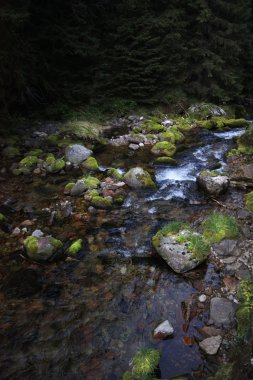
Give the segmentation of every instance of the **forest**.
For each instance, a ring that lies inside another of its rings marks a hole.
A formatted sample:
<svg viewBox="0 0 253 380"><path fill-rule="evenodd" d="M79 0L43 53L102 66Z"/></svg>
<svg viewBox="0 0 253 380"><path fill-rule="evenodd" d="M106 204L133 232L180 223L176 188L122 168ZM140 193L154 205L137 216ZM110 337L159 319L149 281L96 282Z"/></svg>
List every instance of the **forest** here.
<svg viewBox="0 0 253 380"><path fill-rule="evenodd" d="M251 105L253 96L253 3L249 0L240 1L212 0L171 0L75 0L71 1L63 0L23 0L2 0L0 7L1 57L0 62L0 103L5 115L20 114L28 114L37 110L43 113L47 108L62 113L65 108L78 108L86 105L102 107L109 110L113 105L142 104L146 105L163 104L167 105L183 102L199 101L203 100L221 104Z"/></svg>

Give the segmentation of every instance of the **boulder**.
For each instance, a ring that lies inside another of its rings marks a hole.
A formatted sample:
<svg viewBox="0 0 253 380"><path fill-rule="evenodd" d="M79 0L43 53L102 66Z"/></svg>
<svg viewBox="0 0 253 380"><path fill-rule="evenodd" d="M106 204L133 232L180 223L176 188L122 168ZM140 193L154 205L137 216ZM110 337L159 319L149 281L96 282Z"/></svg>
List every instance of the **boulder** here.
<svg viewBox="0 0 253 380"><path fill-rule="evenodd" d="M124 176L124 180L128 186L135 189L142 188L155 188L156 186L151 177L149 173L140 167L135 167L137 168L130 169Z"/></svg>
<svg viewBox="0 0 253 380"><path fill-rule="evenodd" d="M153 244L157 252L167 263L176 273L183 273L189 271L193 269L203 262L207 257L209 253L210 249L209 245L203 240L202 235L188 231L180 231L180 233L174 235L168 236L162 236L158 239L153 237ZM191 243L192 239L196 239L201 243L203 251L199 254L194 253L191 249Z"/></svg>
<svg viewBox="0 0 253 380"><path fill-rule="evenodd" d="M35 261L43 262L48 260L53 257L56 253L60 253L63 247L63 245L61 241L54 238L50 236L43 237L29 236L24 241L24 248L27 256L31 259Z"/></svg>
<svg viewBox="0 0 253 380"><path fill-rule="evenodd" d="M173 335L174 331L174 329L171 324L167 319L166 321L165 321L161 323L154 329L153 333L153 337L156 339L165 339L168 337Z"/></svg>
<svg viewBox="0 0 253 380"><path fill-rule="evenodd" d="M222 338L219 334L218 336L215 336L204 339L203 341L199 343L200 348L208 354L211 355L215 355L218 351L222 342Z"/></svg>
<svg viewBox="0 0 253 380"><path fill-rule="evenodd" d="M235 310L233 305L231 301L225 298L223 298L215 297L211 299L210 308L210 317L214 322L214 323L217 327L221 327L228 328L234 324Z"/></svg>
<svg viewBox="0 0 253 380"><path fill-rule="evenodd" d="M225 110L218 106L212 104L204 103L198 103L200 104L195 104L191 106L188 110L189 113L199 114L203 116L203 117L212 116L225 116L227 115Z"/></svg>
<svg viewBox="0 0 253 380"><path fill-rule="evenodd" d="M229 179L228 177L215 172L202 172L198 175L197 180L197 185L207 193L211 195L215 195L216 196L221 194L222 193L226 192L229 186Z"/></svg>
<svg viewBox="0 0 253 380"><path fill-rule="evenodd" d="M80 196L87 188L85 183L84 180L78 180L71 189L70 191L70 195L73 196Z"/></svg>
<svg viewBox="0 0 253 380"><path fill-rule="evenodd" d="M70 162L75 165L79 165L80 164L89 157L92 153L92 151L79 144L69 145L65 150L65 155L66 161Z"/></svg>

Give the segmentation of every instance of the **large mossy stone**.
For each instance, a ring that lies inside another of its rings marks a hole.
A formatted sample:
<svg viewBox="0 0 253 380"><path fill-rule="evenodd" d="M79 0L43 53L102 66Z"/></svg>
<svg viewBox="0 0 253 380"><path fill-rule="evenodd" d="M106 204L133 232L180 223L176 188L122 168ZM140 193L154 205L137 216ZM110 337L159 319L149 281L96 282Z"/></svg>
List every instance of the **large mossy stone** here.
<svg viewBox="0 0 253 380"><path fill-rule="evenodd" d="M140 167L136 167L129 170L124 176L124 180L128 186L135 189L144 188L156 188L156 186L149 173Z"/></svg>
<svg viewBox="0 0 253 380"><path fill-rule="evenodd" d="M229 179L227 176L221 175L221 173L216 172L212 172L202 171L197 177L197 182L198 186L208 194L217 196L221 194L226 192L229 186Z"/></svg>
<svg viewBox="0 0 253 380"><path fill-rule="evenodd" d="M165 156L172 157L176 152L176 146L173 144L167 141L163 141L157 143L152 147L151 152L156 155L161 156Z"/></svg>
<svg viewBox="0 0 253 380"><path fill-rule="evenodd" d="M28 257L34 261L43 262L47 261L63 248L63 244L61 241L54 238L50 236L44 237L40 237L30 236L25 239L24 244L25 251Z"/></svg>

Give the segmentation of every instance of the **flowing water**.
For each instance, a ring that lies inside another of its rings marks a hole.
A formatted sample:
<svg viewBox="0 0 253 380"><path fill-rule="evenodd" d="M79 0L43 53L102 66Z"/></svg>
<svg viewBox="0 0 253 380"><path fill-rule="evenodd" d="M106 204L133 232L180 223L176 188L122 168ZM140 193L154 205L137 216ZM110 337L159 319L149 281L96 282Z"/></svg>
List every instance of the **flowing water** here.
<svg viewBox="0 0 253 380"><path fill-rule="evenodd" d="M9 256L4 255L5 246L3 245L0 266L0 274L3 284L0 294L0 325L1 343L0 378L14 380L22 379L117 380L121 378L135 352L141 348L160 348L162 353L160 364L161 378L170 380L175 376L186 375L188 379L205 378L216 366L207 361L199 349L197 342L200 337L198 330L209 320L208 309L197 307L194 300L201 283L201 288L220 286L219 277L212 265L203 266L188 275L177 275L160 259L154 256L151 244L151 237L162 226L172 220L185 220L198 226L201 219L213 207L197 189L195 179L198 172L220 165L219 171L226 171L225 154L233 144L233 138L242 134L242 129L221 133L205 132L198 135L192 147L177 154L177 166L156 166L154 172L158 186L156 191L130 192L122 207L109 211L100 211L89 219L78 220L73 223L66 222L47 228L56 236L67 239L76 236L84 239L86 246L79 261L61 261L45 266L39 266L25 261L15 249ZM57 196L58 184L52 183L42 187L40 183L35 185L28 182L23 184L22 195L17 183L19 203L31 208L27 213L38 218L40 224L46 231L45 219L37 210L49 205ZM129 168L147 161L140 152L133 156L127 149L109 147L98 155L98 161L103 164L102 169L108 166L118 167L123 172ZM161 341L152 339L152 331L158 323L168 318L176 330L173 338ZM237 201L237 193L228 193L230 202ZM192 305L190 316L186 317L188 305ZM22 221L27 214L23 211L19 216Z"/></svg>

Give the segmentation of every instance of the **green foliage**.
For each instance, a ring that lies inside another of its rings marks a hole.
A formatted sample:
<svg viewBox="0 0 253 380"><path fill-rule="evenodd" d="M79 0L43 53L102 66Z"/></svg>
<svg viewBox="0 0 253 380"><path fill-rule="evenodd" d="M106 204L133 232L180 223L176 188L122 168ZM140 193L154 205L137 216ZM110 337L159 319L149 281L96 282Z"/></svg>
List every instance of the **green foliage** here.
<svg viewBox="0 0 253 380"><path fill-rule="evenodd" d="M240 306L236 312L237 325L237 329L236 344L237 348L243 346L245 338L250 331L253 314L253 284L252 279L246 279L242 280L238 292L238 297L240 301Z"/></svg>
<svg viewBox="0 0 253 380"><path fill-rule="evenodd" d="M237 223L236 219L232 216L220 213L215 212L208 216L203 223L203 237L211 243L217 243L224 239L236 239L240 237L240 232Z"/></svg>
<svg viewBox="0 0 253 380"><path fill-rule="evenodd" d="M185 243L187 244L187 248L191 253L192 251L192 259L194 259L200 262L204 261L207 257L210 252L210 244L199 234L188 232L189 233L182 234L178 236L175 240L179 243L181 244Z"/></svg>
<svg viewBox="0 0 253 380"><path fill-rule="evenodd" d="M225 363L218 369L217 373L213 376L208 377L208 380L232 380L233 378L233 363Z"/></svg>
<svg viewBox="0 0 253 380"><path fill-rule="evenodd" d="M159 350L151 349L143 349L137 352L133 358L130 370L126 372L123 376L123 380L150 380L154 379L155 374L155 370L157 369L160 359L161 355Z"/></svg>
<svg viewBox="0 0 253 380"><path fill-rule="evenodd" d="M171 222L169 225L165 226L154 235L152 239L152 243L154 247L158 246L162 237L168 237L174 235L176 235L179 231L184 230L188 230L190 229L189 225L181 221L173 221L175 222Z"/></svg>
<svg viewBox="0 0 253 380"><path fill-rule="evenodd" d="M245 203L246 207L252 212L253 212L253 191L245 195L245 201L246 199Z"/></svg>
<svg viewBox="0 0 253 380"><path fill-rule="evenodd" d="M6 221L7 220L5 216L3 215L5 214L0 213L0 223L2 223Z"/></svg>

